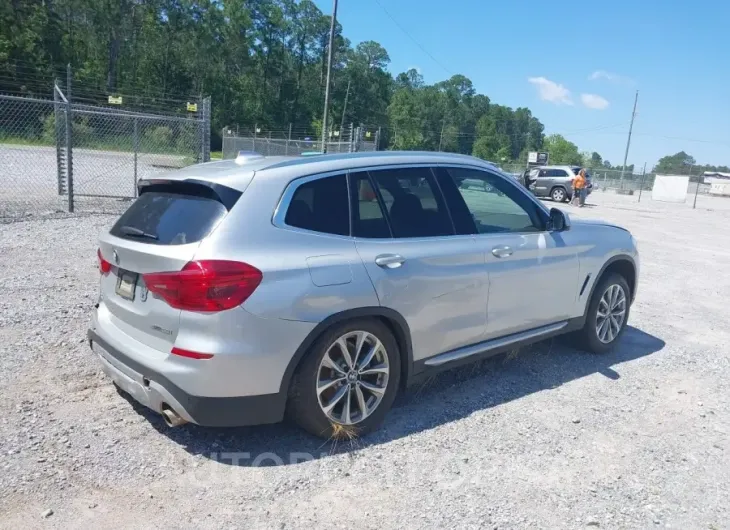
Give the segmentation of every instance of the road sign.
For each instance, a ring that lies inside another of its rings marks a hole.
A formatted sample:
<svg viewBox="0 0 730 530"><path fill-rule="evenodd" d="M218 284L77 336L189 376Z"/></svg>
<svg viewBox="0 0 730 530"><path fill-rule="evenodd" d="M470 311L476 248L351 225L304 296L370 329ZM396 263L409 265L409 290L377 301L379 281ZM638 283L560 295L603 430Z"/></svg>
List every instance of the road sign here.
<svg viewBox="0 0 730 530"><path fill-rule="evenodd" d="M545 152L528 152L528 165L547 165L549 158L549 153Z"/></svg>
<svg viewBox="0 0 730 530"><path fill-rule="evenodd" d="M187 111L190 112L197 112L198 110L198 108L197 103L193 103L187 102Z"/></svg>
<svg viewBox="0 0 730 530"><path fill-rule="evenodd" d="M123 100L122 96L110 96L112 95L108 96L108 103L111 104L118 105L122 105L123 101Z"/></svg>

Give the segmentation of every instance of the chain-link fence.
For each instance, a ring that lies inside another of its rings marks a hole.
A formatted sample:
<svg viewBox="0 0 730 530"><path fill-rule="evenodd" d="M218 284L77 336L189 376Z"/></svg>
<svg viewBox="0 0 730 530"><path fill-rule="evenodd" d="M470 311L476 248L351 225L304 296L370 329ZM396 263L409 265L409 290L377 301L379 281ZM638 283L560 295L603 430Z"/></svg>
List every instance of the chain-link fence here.
<svg viewBox="0 0 730 530"><path fill-rule="evenodd" d="M268 130L258 126L250 127L225 127L222 132L222 155L224 159L231 159L236 157L240 151L252 151L267 156L296 156L313 152L322 152L321 134L305 129L295 128L290 125L287 129L274 129ZM339 130L330 131L329 137L330 141L326 142L326 153L342 153L377 150L379 141L379 130L373 130L351 124Z"/></svg>
<svg viewBox="0 0 730 530"><path fill-rule="evenodd" d="M658 175L652 172L641 173L623 172L619 169L597 168L587 168L592 178L593 192L605 192L633 196L639 201L644 200L653 200L686 203L695 206L697 197L730 197L730 178L719 181L715 179L705 178L701 175L659 175L662 179L658 186L658 191L654 193ZM525 164L505 163L500 166L504 171L520 181L526 168Z"/></svg>
<svg viewBox="0 0 730 530"><path fill-rule="evenodd" d="M52 213L67 208L67 200L59 194L58 181L58 167L64 167L65 159L59 157L56 148L57 142L65 143L65 130L62 126L57 131L56 124L65 124L65 113L54 101L35 98L0 95L0 166L3 170L0 174L0 220L21 218L38 213Z"/></svg>
<svg viewBox="0 0 730 530"><path fill-rule="evenodd" d="M597 189L627 195L635 195L645 197L652 197L651 193L655 186L657 174L653 172L639 173L640 174L624 172L623 177L620 170L599 168L592 171L594 185ZM665 182L675 182L677 186L684 187L685 202L698 195L709 195L711 191L711 184L700 175L689 175L664 175Z"/></svg>
<svg viewBox="0 0 730 530"><path fill-rule="evenodd" d="M64 91L55 85L52 100L0 94L0 168L0 222L62 212L106 212L123 210L136 195L136 185L138 180L159 172L210 160L210 98L200 101L195 111L183 116L136 112L119 108L78 103L70 101L69 83Z"/></svg>
<svg viewBox="0 0 730 530"><path fill-rule="evenodd" d="M124 199L136 196L137 180L167 169L175 169L209 159L209 149L204 130L205 120L172 116L163 116L82 105L74 105L72 119L74 196Z"/></svg>

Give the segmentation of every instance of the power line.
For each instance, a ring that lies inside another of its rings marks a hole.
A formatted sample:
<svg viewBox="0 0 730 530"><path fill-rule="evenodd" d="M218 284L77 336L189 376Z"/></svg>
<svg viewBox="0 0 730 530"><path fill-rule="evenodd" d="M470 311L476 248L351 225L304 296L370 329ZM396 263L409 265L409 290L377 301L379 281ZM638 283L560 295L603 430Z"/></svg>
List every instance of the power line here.
<svg viewBox="0 0 730 530"><path fill-rule="evenodd" d="M447 68L440 62L429 52L406 30L390 13L383 5L379 0L374 0L379 6L399 29L415 44L429 57L439 66L450 75L454 75L452 71Z"/></svg>

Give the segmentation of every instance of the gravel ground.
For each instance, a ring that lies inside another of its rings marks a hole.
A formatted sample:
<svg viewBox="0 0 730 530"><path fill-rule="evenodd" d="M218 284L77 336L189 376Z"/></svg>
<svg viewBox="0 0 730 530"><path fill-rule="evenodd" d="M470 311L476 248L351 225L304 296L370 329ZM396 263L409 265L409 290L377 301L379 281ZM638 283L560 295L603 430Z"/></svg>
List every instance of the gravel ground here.
<svg viewBox="0 0 730 530"><path fill-rule="evenodd" d="M566 205L571 214L614 221L630 228L639 241L642 263L639 293L626 335L614 352L603 356L586 355L555 341L446 374L400 397L381 431L350 443L323 443L289 425L223 430L188 426L169 430L158 417L118 396L84 342L89 312L97 296L96 235L114 220L107 216L90 216L0 225L0 374L0 527L231 528L454 528L730 528L730 396L727 305L730 300L730 248L727 243L730 200L701 197L697 208L596 192L582 211Z"/></svg>

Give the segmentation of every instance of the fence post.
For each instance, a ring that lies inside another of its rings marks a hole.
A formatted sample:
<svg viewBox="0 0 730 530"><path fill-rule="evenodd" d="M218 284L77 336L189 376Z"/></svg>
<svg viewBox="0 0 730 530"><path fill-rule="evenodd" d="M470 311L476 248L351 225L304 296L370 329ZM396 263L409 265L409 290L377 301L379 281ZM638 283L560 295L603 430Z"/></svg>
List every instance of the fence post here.
<svg viewBox="0 0 730 530"><path fill-rule="evenodd" d="M694 195L693 209L696 209L696 205L698 192L700 184L699 178L700 180L700 175L698 175L698 179L696 183L695 196ZM691 174L690 176L690 181L691 179Z"/></svg>
<svg viewBox="0 0 730 530"><path fill-rule="evenodd" d="M64 191L65 165L65 161L63 155L63 148L60 135L61 129L61 100L59 96L58 80L55 80L53 91L54 99L54 133L56 146L57 168L57 184L58 196L63 195Z"/></svg>
<svg viewBox="0 0 730 530"><path fill-rule="evenodd" d="M285 145L285 155L288 156L289 145L291 141L292 127L292 123L289 124L289 125L287 141Z"/></svg>
<svg viewBox="0 0 730 530"><path fill-rule="evenodd" d="M348 152L351 152L350 153L354 151L354 125L351 121L349 129L349 143Z"/></svg>
<svg viewBox="0 0 730 530"><path fill-rule="evenodd" d="M255 122L254 129L253 150L255 153L256 151L256 147L257 131L258 127L256 123Z"/></svg>
<svg viewBox="0 0 730 530"><path fill-rule="evenodd" d="M639 192L638 201L636 202L640 202L644 184L646 166L646 162L644 163L642 174L640 188Z"/></svg>
<svg viewBox="0 0 730 530"><path fill-rule="evenodd" d="M380 150L381 132L382 127L378 127L375 138L375 150L378 151Z"/></svg>
<svg viewBox="0 0 730 530"><path fill-rule="evenodd" d="M212 103L211 96L209 96L204 99L205 117L204 115L205 120L204 127L205 134L204 151L204 162L209 162L211 158L210 155L210 137L211 125Z"/></svg>
<svg viewBox="0 0 730 530"><path fill-rule="evenodd" d="M73 147L72 130L72 74L70 62L67 66L66 113L65 119L66 137L67 165L67 181L68 203L68 212L74 213L74 200L73 177L73 155L72 151Z"/></svg>
<svg viewBox="0 0 730 530"><path fill-rule="evenodd" d="M200 127L199 135L200 139L200 147L196 156L198 162L205 162L205 103L201 96L198 100L200 103L200 117L198 123ZM190 116L188 113L188 117Z"/></svg>
<svg viewBox="0 0 730 530"><path fill-rule="evenodd" d="M138 162L139 140L138 118L136 116L133 122L133 138L134 160L134 191L133 193L135 198L137 197L138 189L137 190L138 176Z"/></svg>

